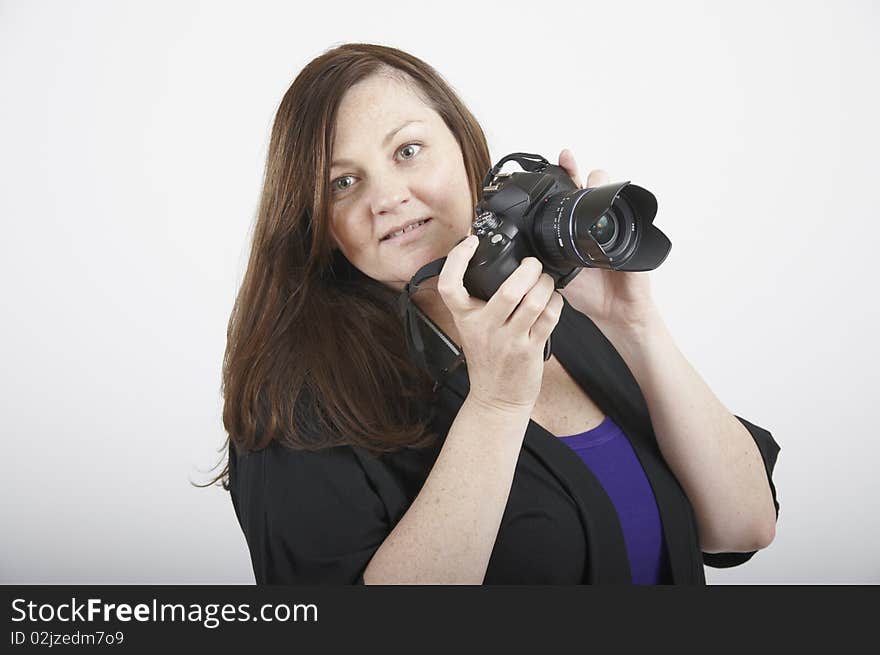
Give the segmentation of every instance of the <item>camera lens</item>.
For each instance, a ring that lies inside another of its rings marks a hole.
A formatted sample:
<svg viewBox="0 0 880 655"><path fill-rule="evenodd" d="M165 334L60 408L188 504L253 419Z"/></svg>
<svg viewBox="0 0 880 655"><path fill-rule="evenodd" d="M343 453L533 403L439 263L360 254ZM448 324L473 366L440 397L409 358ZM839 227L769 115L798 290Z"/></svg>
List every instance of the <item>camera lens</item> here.
<svg viewBox="0 0 880 655"><path fill-rule="evenodd" d="M597 242L604 249L611 245L614 241L619 229L619 223L612 209L603 214L589 229L589 232Z"/></svg>
<svg viewBox="0 0 880 655"><path fill-rule="evenodd" d="M562 271L570 267L592 267L616 270L651 270L662 262L668 253L670 245L668 239L651 224L657 209L656 200L651 192L627 182L586 189L564 190L558 193L546 195L536 207L533 228L535 246L544 264ZM507 207L513 203L513 199L506 199Z"/></svg>

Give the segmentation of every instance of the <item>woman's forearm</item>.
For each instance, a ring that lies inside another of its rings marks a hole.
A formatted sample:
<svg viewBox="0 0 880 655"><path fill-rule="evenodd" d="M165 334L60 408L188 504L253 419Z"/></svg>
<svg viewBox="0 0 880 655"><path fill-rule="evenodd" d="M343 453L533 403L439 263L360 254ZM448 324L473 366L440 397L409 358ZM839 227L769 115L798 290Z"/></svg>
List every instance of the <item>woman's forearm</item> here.
<svg viewBox="0 0 880 655"><path fill-rule="evenodd" d="M750 551L766 547L772 541L775 528L775 511L763 460L755 442L747 430L719 400L679 350L662 320L658 316L649 324L630 333L599 325L624 359L642 390L661 452L692 503L699 527L701 549L706 552Z"/></svg>
<svg viewBox="0 0 880 655"><path fill-rule="evenodd" d="M509 496L516 466L531 413L531 408L501 409L487 406L468 395L452 425L436 461L421 490L410 507L376 552L364 572L365 584L482 584Z"/></svg>

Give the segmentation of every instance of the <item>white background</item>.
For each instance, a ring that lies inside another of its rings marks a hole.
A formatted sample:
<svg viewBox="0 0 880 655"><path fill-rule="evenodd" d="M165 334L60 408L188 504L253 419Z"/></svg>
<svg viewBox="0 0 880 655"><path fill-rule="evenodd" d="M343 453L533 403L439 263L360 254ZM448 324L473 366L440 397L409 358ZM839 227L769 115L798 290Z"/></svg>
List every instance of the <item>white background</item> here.
<svg viewBox="0 0 880 655"><path fill-rule="evenodd" d="M503 2L495 3L331 2L0 2L0 170L3 445L0 583L254 583L248 552L226 491L200 488L224 443L219 386L226 324L244 270L274 111L299 69L325 49L346 41L378 42L408 50L434 66L462 96L485 129L494 159L513 151L539 152L551 159L570 146L583 172L597 167L654 191L660 203L656 223L674 242L669 259L652 276L655 297L682 351L730 410L770 430L782 448L774 477L781 506L775 542L745 565L729 570L706 568L709 583L880 583L877 426L869 415L878 403L878 209L878 4L869 0L841 2Z"/></svg>

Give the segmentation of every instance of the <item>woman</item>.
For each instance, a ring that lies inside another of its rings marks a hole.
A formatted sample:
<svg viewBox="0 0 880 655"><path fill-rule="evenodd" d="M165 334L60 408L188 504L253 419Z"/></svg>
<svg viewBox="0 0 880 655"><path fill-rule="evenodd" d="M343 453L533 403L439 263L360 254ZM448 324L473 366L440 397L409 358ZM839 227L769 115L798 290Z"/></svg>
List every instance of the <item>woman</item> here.
<svg viewBox="0 0 880 655"><path fill-rule="evenodd" d="M469 296L461 282L477 238L468 236L480 182L491 164L483 132L471 114L433 68L405 52L377 45L348 44L330 50L308 64L287 91L275 118L250 260L230 321L224 369L224 424L229 434L228 479L224 479L249 546L257 582L282 584L507 583L520 584L705 583L702 565L739 565L772 541L779 507L771 477L779 447L768 432L728 413L678 351L651 301L647 274L584 269L560 294L536 258L527 258L487 303ZM422 265L446 256L440 275L423 282L413 297L424 327L452 352L462 349L466 360L435 390L432 377L411 358L396 301ZM563 150L558 163L581 185L573 155ZM600 170L586 180L590 187L608 181ZM544 360L544 344L553 333L551 357Z"/></svg>

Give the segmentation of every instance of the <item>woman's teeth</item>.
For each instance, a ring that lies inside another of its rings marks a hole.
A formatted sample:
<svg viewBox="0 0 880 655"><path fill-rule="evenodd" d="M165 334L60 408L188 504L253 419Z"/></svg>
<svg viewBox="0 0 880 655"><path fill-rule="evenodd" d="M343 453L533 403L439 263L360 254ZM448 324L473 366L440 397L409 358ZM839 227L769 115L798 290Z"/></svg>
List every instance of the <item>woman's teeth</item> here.
<svg viewBox="0 0 880 655"><path fill-rule="evenodd" d="M397 231L383 238L383 240L391 239L401 235L414 229L420 226L425 223L431 219L424 219L416 223L414 223L407 227L403 229Z"/></svg>

